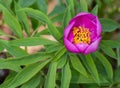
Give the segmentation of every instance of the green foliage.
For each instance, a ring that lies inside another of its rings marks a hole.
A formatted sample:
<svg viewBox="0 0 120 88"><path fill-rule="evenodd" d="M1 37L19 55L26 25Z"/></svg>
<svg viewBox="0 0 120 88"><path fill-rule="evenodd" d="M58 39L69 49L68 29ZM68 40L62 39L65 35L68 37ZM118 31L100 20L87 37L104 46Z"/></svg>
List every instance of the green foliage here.
<svg viewBox="0 0 120 88"><path fill-rule="evenodd" d="M5 78L4 82L0 84L0 88L58 88L102 88L106 87L111 88L119 88L120 86L120 36L118 33L118 38L116 41L111 39L112 36L107 40L104 38L109 35L105 32L108 32L114 34L119 25L113 18L109 19L112 15L107 13L104 14L101 10L111 4L111 0L102 0L104 1L98 0L64 0L66 1L58 0L59 3L55 7L49 14L48 11L48 6L51 0L0 0L0 9L3 19L0 23L0 35L9 38L9 40L4 40L1 36L0 39L0 52L6 53L6 59L0 56L0 69L7 69L10 71L9 75ZM80 12L90 12L96 16L100 15L101 19L100 20L102 27L102 34L103 38L100 43L99 47L97 51L91 54L86 55L78 54L71 53L67 51L64 45L63 38L63 33L64 29L69 23L70 19L71 19ZM45 48L41 49L33 54L29 54L28 51L29 46L38 46L41 45ZM8 34L2 31L4 24L8 26L12 32L12 34ZM51 36L56 40L51 40L44 37L44 35ZM39 31L40 27L44 27L44 30ZM54 23L58 23L57 27ZM107 16L107 14L108 18L102 18Z"/></svg>

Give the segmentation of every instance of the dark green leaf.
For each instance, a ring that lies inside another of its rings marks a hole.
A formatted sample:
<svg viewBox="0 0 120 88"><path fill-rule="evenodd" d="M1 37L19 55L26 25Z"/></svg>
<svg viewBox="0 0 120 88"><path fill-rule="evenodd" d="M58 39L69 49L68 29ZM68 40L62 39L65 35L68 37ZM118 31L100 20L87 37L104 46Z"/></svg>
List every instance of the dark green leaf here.
<svg viewBox="0 0 120 88"><path fill-rule="evenodd" d="M120 48L120 42L115 41L111 40L102 40L101 43L102 43L106 46L108 46L112 48Z"/></svg>
<svg viewBox="0 0 120 88"><path fill-rule="evenodd" d="M97 82L99 85L100 81L97 69L92 57L90 56L92 55L87 55L84 57L86 57L84 61L88 70L91 74L96 82Z"/></svg>
<svg viewBox="0 0 120 88"><path fill-rule="evenodd" d="M100 48L103 50L105 54L111 57L116 59L117 58L115 53L111 47L104 45L101 43Z"/></svg>
<svg viewBox="0 0 120 88"><path fill-rule="evenodd" d="M120 83L120 67L118 67L115 72L114 77L114 81L112 82L116 83Z"/></svg>
<svg viewBox="0 0 120 88"><path fill-rule="evenodd" d="M103 18L101 19L100 20L102 27L102 31L105 32L111 32L115 30L119 27L118 23L110 19Z"/></svg>
<svg viewBox="0 0 120 88"><path fill-rule="evenodd" d="M50 65L47 75L47 77L45 83L45 87L43 88L55 88L56 82L55 84L56 77L57 63L58 62L52 62Z"/></svg>
<svg viewBox="0 0 120 88"><path fill-rule="evenodd" d="M37 3L38 7L42 12L47 13L47 5L46 0L37 0Z"/></svg>
<svg viewBox="0 0 120 88"><path fill-rule="evenodd" d="M107 73L108 78L111 80L112 80L113 76L113 72L112 67L110 63L104 55L103 55L99 52L95 52L95 55L103 65Z"/></svg>
<svg viewBox="0 0 120 88"><path fill-rule="evenodd" d="M71 10L70 12L71 7L69 6L68 6L65 13L64 12L63 23L63 27L65 28L68 24L71 18Z"/></svg>
<svg viewBox="0 0 120 88"><path fill-rule="evenodd" d="M34 4L36 0L19 0L20 5L23 7L27 7L33 4L33 2Z"/></svg>

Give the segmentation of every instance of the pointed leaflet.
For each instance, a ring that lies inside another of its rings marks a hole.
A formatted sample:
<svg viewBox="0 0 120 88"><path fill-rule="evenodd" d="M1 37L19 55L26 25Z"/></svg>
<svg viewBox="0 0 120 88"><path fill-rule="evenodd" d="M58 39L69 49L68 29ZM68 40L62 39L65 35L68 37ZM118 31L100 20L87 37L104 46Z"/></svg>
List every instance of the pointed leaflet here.
<svg viewBox="0 0 120 88"><path fill-rule="evenodd" d="M15 17L15 16L10 13L4 6L0 4L0 9L2 10L5 22L6 22L14 34L15 33L18 37L22 38L23 36L21 27L18 21Z"/></svg>
<svg viewBox="0 0 120 88"><path fill-rule="evenodd" d="M19 47L10 45L8 42L9 41L1 40L0 41L0 42L5 49L7 49L8 52L12 55L16 57L19 57L24 56L29 54L24 50Z"/></svg>
<svg viewBox="0 0 120 88"><path fill-rule="evenodd" d="M9 84L4 87L5 88L15 88L28 81L29 80L39 72L45 65L49 63L51 59L48 60L43 62L39 62L34 64L32 64L26 67L18 73L15 77Z"/></svg>
<svg viewBox="0 0 120 88"><path fill-rule="evenodd" d="M40 74L38 74L36 75L28 81L21 86L20 88L37 88L38 84L39 86L40 80ZM32 84L32 85L31 86L31 84Z"/></svg>
<svg viewBox="0 0 120 88"><path fill-rule="evenodd" d="M43 88L55 88L56 82L55 83L56 79L56 74L57 66L57 62L51 62L47 75L45 83L45 87Z"/></svg>
<svg viewBox="0 0 120 88"><path fill-rule="evenodd" d="M100 47L106 55L107 55L115 59L117 58L116 54L112 48L101 43L100 46Z"/></svg>
<svg viewBox="0 0 120 88"><path fill-rule="evenodd" d="M23 7L27 7L33 4L36 0L19 0L20 5Z"/></svg>
<svg viewBox="0 0 120 88"><path fill-rule="evenodd" d="M100 20L102 27L102 31L105 32L111 32L115 30L119 27L119 24L111 19L102 18L101 20L100 18Z"/></svg>
<svg viewBox="0 0 120 88"><path fill-rule="evenodd" d="M103 65L107 73L109 79L112 80L113 76L113 72L112 67L110 63L105 56L101 54L101 53L97 51L96 53L95 51L95 55Z"/></svg>
<svg viewBox="0 0 120 88"><path fill-rule="evenodd" d="M38 10L36 10L29 8L24 8L26 9L21 9L24 10L26 13L27 11L27 14L31 17L41 21L47 24L50 32L58 41L62 36L60 33L50 20L44 13Z"/></svg>
<svg viewBox="0 0 120 88"><path fill-rule="evenodd" d="M77 71L83 75L87 77L87 73L85 68L84 67L81 62L76 55L70 55L70 58L73 68Z"/></svg>
<svg viewBox="0 0 120 88"><path fill-rule="evenodd" d="M10 45L19 46L30 46L41 45L45 45L56 44L56 42L54 41L52 41L42 37L31 37L27 38L24 38L10 41L9 42Z"/></svg>
<svg viewBox="0 0 120 88"><path fill-rule="evenodd" d="M71 71L68 60L66 64L62 69L62 74L61 83L61 87L59 88L69 88L70 83L71 79L72 74L71 76Z"/></svg>
<svg viewBox="0 0 120 88"><path fill-rule="evenodd" d="M29 23L28 18L24 11L20 11L20 10L22 7L17 3L15 3L15 11L19 21L21 22L23 28L28 35L30 35L30 27Z"/></svg>
<svg viewBox="0 0 120 88"><path fill-rule="evenodd" d="M92 55L86 55L85 58L86 56L85 60L87 68L93 77L95 81L96 81L99 85L100 81L97 69L92 57L90 56Z"/></svg>
<svg viewBox="0 0 120 88"><path fill-rule="evenodd" d="M92 9L91 13L97 16L98 12L98 5L97 5Z"/></svg>

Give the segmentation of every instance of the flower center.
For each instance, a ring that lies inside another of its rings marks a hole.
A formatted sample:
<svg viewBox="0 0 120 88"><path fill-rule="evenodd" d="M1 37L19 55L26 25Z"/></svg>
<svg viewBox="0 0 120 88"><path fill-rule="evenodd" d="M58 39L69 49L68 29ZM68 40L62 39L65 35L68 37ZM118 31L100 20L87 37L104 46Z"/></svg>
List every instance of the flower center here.
<svg viewBox="0 0 120 88"><path fill-rule="evenodd" d="M74 44L84 43L85 44L90 44L91 40L90 36L90 32L89 29L81 26L77 27L74 27L72 31L74 36L73 41Z"/></svg>

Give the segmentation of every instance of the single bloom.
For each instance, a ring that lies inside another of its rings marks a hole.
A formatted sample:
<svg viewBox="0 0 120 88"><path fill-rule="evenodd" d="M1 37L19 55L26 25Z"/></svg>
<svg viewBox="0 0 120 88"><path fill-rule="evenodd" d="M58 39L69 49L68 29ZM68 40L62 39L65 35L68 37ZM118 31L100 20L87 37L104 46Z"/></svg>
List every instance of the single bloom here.
<svg viewBox="0 0 120 88"><path fill-rule="evenodd" d="M99 21L98 17L90 13L84 12L82 12L78 14L73 18L72 18L67 26L64 31L64 37L63 35L64 41L64 42L66 49L70 52L77 53L81 53L85 55L96 51L99 45L99 43L101 39L101 32L102 30L101 25Z"/></svg>

